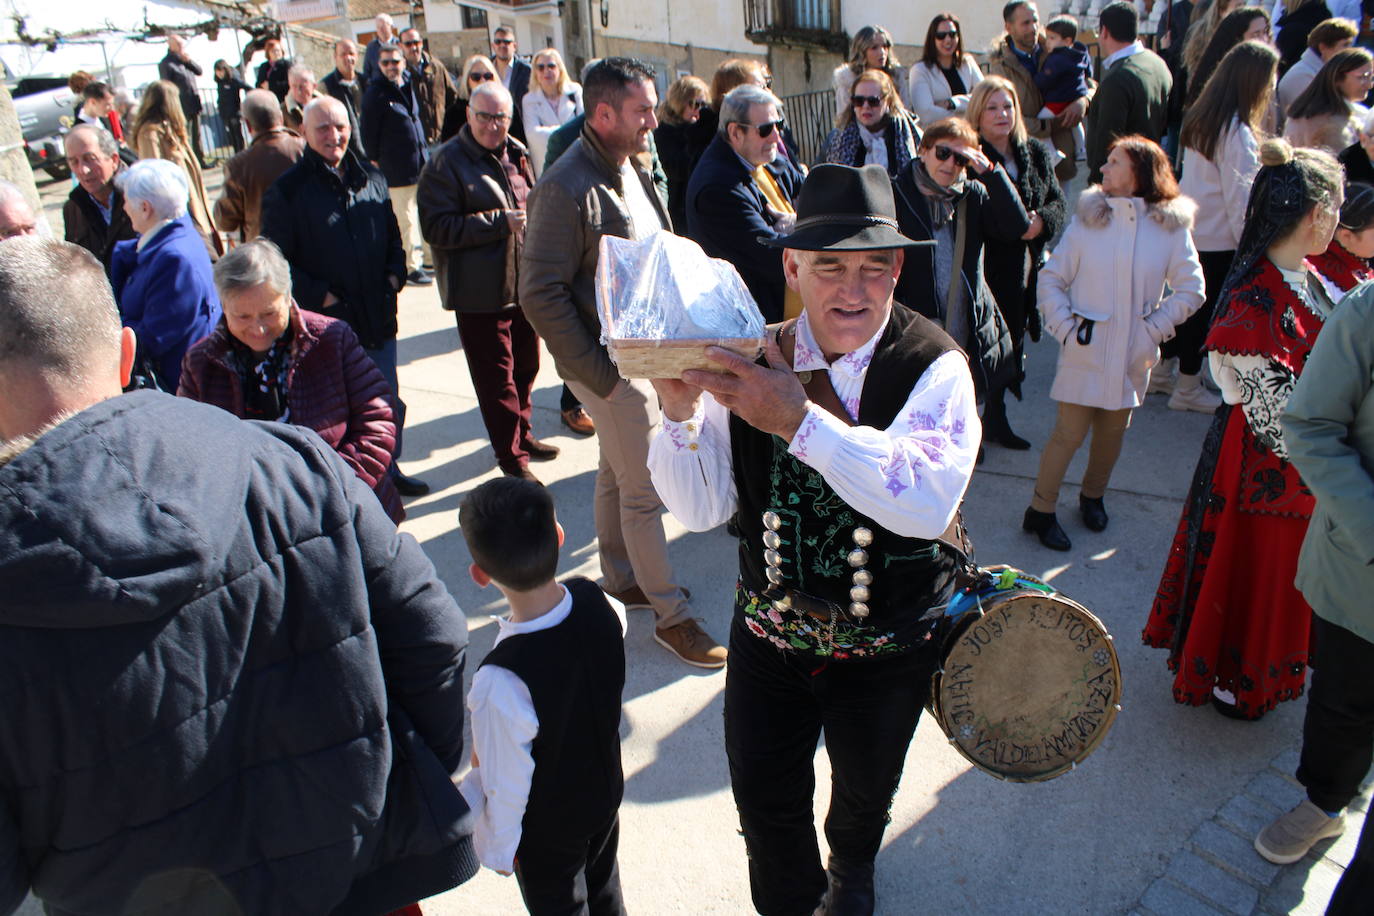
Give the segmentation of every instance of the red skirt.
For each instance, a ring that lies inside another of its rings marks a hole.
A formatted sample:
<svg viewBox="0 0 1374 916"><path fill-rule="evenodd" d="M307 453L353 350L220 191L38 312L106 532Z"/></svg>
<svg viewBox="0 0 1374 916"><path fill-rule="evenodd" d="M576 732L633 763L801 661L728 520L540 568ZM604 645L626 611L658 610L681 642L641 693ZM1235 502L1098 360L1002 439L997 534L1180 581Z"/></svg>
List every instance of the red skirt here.
<svg viewBox="0 0 1374 916"><path fill-rule="evenodd" d="M1309 520L1303 517L1243 510L1243 454L1252 434L1238 407L1222 407L1209 435L1178 527L1143 636L1146 645L1169 649L1168 667L1176 673L1172 691L1177 702L1197 706L1209 701L1215 686L1235 694L1238 711L1247 718L1259 718L1279 702L1299 697L1303 693L1312 610L1294 585L1298 556Z"/></svg>

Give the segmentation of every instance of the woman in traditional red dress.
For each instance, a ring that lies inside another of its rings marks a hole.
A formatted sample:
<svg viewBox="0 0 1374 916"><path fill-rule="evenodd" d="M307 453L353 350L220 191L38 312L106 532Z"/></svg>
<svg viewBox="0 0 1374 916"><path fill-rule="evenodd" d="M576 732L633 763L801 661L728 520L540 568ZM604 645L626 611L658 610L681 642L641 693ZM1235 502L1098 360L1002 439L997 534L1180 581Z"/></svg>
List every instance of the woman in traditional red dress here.
<svg viewBox="0 0 1374 916"><path fill-rule="evenodd" d="M1370 265L1370 258L1374 258L1374 187L1363 183L1347 184L1338 225L1332 241L1325 252L1309 259L1333 302L1339 302L1344 295L1361 283L1374 278L1374 269Z"/></svg>
<svg viewBox="0 0 1374 916"><path fill-rule="evenodd" d="M1343 196L1341 167L1331 155L1270 139L1261 148L1262 167L1253 184L1242 237L1205 344L1214 376L1225 398L1208 433L1143 637L1147 645L1169 649L1175 701L1193 706L1211 702L1225 715L1256 720L1278 702L1302 695L1307 664L1311 610L1293 584L1300 549L1314 500L1287 459L1278 421L1332 302L1307 258L1324 254L1331 242Z"/></svg>

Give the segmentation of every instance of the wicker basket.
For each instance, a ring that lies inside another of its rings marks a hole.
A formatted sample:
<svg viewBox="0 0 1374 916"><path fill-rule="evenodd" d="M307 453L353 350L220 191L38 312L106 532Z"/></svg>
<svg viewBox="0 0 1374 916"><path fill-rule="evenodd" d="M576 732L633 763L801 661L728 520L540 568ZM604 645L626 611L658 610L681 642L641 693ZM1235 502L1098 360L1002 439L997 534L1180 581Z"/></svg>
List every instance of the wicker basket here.
<svg viewBox="0 0 1374 916"><path fill-rule="evenodd" d="M621 376L628 379L679 378L684 370L697 369L720 372L720 366L707 358L705 349L711 345L729 349L750 360L756 359L762 351L764 342L762 338L695 338L672 340L642 339L612 339L608 346L609 353Z"/></svg>

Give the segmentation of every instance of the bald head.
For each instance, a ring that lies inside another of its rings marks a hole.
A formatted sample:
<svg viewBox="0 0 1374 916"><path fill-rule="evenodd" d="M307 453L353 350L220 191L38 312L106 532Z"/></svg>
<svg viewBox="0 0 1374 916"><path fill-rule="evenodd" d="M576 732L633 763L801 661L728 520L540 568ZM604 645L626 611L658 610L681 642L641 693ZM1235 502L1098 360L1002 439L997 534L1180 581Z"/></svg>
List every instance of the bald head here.
<svg viewBox="0 0 1374 916"><path fill-rule="evenodd" d="M346 154L351 132L347 112L342 103L330 95L313 99L304 109L302 126L308 146L332 167L338 168Z"/></svg>
<svg viewBox="0 0 1374 916"><path fill-rule="evenodd" d="M122 333L117 308L102 266L89 252L75 244L27 235L0 242L0 389L8 393L0 401L0 439L11 440L34 434L64 414L80 410L120 393L127 362L132 361L132 337Z"/></svg>
<svg viewBox="0 0 1374 916"><path fill-rule="evenodd" d="M18 186L8 181L0 180L0 240L10 239L19 236L37 234L38 218L28 200Z"/></svg>

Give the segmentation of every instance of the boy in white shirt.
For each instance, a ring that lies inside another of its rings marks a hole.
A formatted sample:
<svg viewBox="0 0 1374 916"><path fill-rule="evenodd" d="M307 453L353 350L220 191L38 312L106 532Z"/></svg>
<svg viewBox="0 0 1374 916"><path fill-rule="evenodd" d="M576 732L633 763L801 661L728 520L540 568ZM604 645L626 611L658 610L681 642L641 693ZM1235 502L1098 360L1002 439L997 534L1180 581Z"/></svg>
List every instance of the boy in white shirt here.
<svg viewBox="0 0 1374 916"><path fill-rule="evenodd" d="M554 577L563 537L548 490L523 478L505 477L484 483L468 495L460 509L460 526L474 560L468 571L478 586L497 585L510 605L495 644L474 675L468 700L473 732L473 768L459 787L475 815L474 844L482 864L502 874L515 874L530 914L588 912L594 916L620 916L624 911L617 865L618 809L623 793L619 732L625 666L623 642L626 624L623 607L613 606L595 583L577 576L558 584Z"/></svg>

